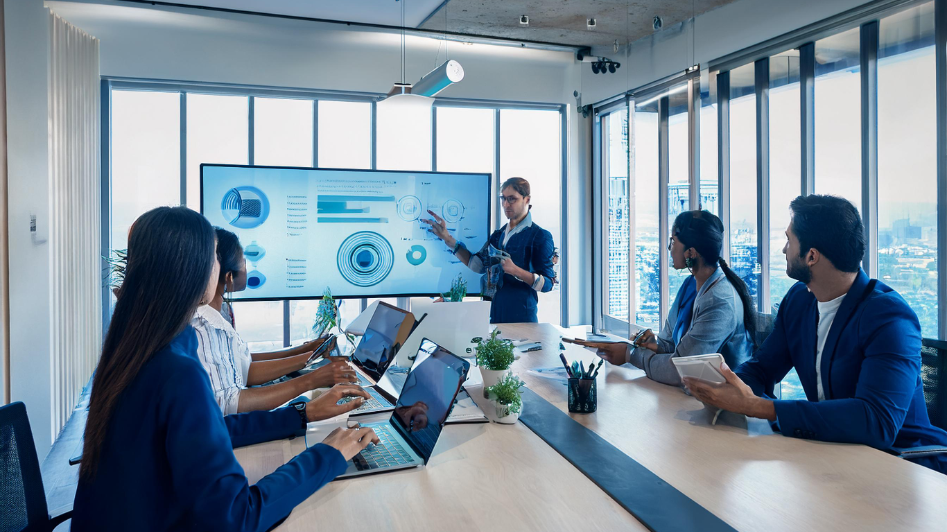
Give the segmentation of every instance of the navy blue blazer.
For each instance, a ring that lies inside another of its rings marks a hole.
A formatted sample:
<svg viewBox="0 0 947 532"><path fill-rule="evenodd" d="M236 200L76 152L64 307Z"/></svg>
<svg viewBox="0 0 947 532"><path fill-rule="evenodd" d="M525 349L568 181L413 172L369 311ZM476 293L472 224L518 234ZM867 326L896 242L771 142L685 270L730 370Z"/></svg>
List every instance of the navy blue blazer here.
<svg viewBox="0 0 947 532"><path fill-rule="evenodd" d="M736 372L757 396L772 395L773 388L792 368L796 369L808 400L774 400L778 428L786 436L825 441L863 444L884 450L894 446L907 448L928 445L947 445L947 432L931 425L926 407L921 378L921 333L918 317L897 292L878 281L870 291L870 279L864 271L860 272L839 308L827 337L821 362L821 376L825 400L818 402L815 361L817 353L817 301L802 282L791 288L781 303L772 333L750 360L737 368ZM921 464L947 474L947 457L938 456L916 460Z"/></svg>
<svg viewBox="0 0 947 532"><path fill-rule="evenodd" d="M265 531L287 516L295 506L345 470L346 463L339 451L322 443L312 447L251 486L231 449L238 447L291 436L303 426L298 413L292 408L223 416L211 390L209 378L196 356L197 338L189 325L167 347L156 353L122 394L108 428L98 467L92 479L79 478L72 520L72 531L128 530L147 531L186 530Z"/></svg>
<svg viewBox="0 0 947 532"><path fill-rule="evenodd" d="M530 225L511 236L507 244L503 247L503 229L496 230L491 235L487 243L477 254L484 265L488 264L488 244L509 253L514 264L527 271L541 275L544 279L540 292L548 292L553 290L555 274L553 262L554 244L551 233L532 222L530 217ZM527 283L523 282L511 275L504 273L502 283L493 298L491 308L491 323L503 323L538 322L538 293Z"/></svg>

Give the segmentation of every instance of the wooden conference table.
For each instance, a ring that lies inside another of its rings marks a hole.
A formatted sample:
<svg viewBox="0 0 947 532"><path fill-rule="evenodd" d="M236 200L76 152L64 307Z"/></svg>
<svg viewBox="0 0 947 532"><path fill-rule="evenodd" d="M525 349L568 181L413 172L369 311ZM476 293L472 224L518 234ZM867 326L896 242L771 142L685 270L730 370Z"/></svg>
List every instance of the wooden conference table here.
<svg viewBox="0 0 947 532"><path fill-rule="evenodd" d="M806 441L768 432L765 423L730 415L723 424L711 425L711 414L679 389L650 381L639 369L604 366L598 378L598 412L571 415L575 419L737 530L797 531L814 530L864 531L869 530L945 530L947 519L947 477L869 447ZM647 530L644 526L525 426L489 424L445 426L430 463L422 468L332 482L301 504L277 530L409 530L413 531L512 530ZM563 411L567 411L565 384L529 374L528 369L557 366L561 331L550 324L507 324L499 327L505 338L542 341L543 350L522 354L512 367L530 389ZM252 483L276 469L306 448L303 437L241 448L235 452ZM566 357L588 362L597 358L592 351L566 344ZM470 392L479 401L479 387Z"/></svg>

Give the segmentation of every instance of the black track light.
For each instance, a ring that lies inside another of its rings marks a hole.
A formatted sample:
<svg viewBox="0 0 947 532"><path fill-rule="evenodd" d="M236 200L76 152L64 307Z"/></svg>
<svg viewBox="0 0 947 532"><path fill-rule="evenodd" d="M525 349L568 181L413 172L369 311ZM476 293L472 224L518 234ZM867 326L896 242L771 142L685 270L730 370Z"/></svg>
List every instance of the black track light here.
<svg viewBox="0 0 947 532"><path fill-rule="evenodd" d="M611 63L611 61L608 65L608 71L611 73L615 73L616 69L616 63Z"/></svg>
<svg viewBox="0 0 947 532"><path fill-rule="evenodd" d="M593 62L592 64L591 62L591 67L593 74L598 74L599 72L599 65L597 62Z"/></svg>

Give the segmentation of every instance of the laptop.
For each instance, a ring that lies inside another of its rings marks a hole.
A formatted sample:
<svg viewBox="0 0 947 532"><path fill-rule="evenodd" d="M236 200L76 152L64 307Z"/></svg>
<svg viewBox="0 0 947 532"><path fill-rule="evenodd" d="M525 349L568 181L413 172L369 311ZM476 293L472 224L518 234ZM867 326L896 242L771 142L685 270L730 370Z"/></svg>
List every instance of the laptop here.
<svg viewBox="0 0 947 532"><path fill-rule="evenodd" d="M356 369L359 384L372 397L356 409L351 411L348 415L362 415L393 410L396 395L390 395L377 385L395 358L395 354L408 338L417 323L409 312L380 301L354 353L351 360ZM339 405L355 399L350 397L340 400Z"/></svg>
<svg viewBox="0 0 947 532"><path fill-rule="evenodd" d="M478 338L487 338L490 333L490 312L491 302L485 301L475 301L451 303L447 302L417 301L412 303L412 310L415 316L428 315L429 339L448 349L453 353L462 357L474 357L476 348L473 344Z"/></svg>
<svg viewBox="0 0 947 532"><path fill-rule="evenodd" d="M338 479L410 468L426 465L431 457L441 431L470 368L470 364L428 339L424 339L421 344L416 362L409 373L395 408L388 421L362 424L373 429L381 442L362 451L348 462L346 470Z"/></svg>

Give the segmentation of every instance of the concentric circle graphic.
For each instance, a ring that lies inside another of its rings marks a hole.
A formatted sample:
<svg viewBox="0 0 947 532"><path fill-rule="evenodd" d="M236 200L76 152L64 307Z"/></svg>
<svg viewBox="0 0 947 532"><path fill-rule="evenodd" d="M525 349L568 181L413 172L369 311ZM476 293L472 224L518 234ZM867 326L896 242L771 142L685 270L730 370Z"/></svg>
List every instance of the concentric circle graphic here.
<svg viewBox="0 0 947 532"><path fill-rule="evenodd" d="M452 223L456 223L463 217L465 209L464 205L459 200L453 199L449 199L442 205L442 218L446 221Z"/></svg>
<svg viewBox="0 0 947 532"><path fill-rule="evenodd" d="M346 280L354 285L362 287L372 286L384 280L389 274L394 264L394 256L392 246L383 236L375 232L363 231L351 235L344 240L339 249L337 257L339 272Z"/></svg>
<svg viewBox="0 0 947 532"><path fill-rule="evenodd" d="M402 197L398 202L397 207L398 214L403 220L411 222L416 220L421 216L422 206L420 199L412 195Z"/></svg>

